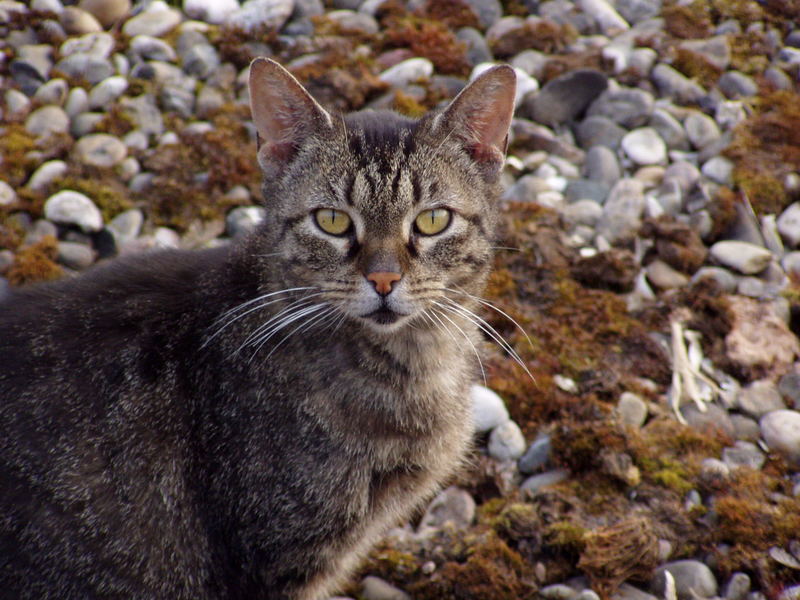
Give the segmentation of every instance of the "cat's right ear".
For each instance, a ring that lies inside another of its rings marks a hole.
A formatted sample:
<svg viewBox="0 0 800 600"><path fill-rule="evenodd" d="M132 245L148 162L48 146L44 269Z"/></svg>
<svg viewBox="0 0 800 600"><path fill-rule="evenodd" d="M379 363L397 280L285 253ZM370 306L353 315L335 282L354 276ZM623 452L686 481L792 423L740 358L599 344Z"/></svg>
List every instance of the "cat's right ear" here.
<svg viewBox="0 0 800 600"><path fill-rule="evenodd" d="M279 169L289 163L305 140L319 131L332 128L332 120L330 116L288 71L276 62L265 58L257 58L250 64L249 81L250 104L253 119L258 135L258 162L265 173Z"/></svg>

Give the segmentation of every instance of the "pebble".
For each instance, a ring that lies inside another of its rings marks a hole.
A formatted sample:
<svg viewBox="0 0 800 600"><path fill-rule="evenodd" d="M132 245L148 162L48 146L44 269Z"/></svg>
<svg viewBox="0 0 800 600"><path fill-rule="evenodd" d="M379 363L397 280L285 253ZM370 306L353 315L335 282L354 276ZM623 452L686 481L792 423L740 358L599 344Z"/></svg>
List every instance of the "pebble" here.
<svg viewBox="0 0 800 600"><path fill-rule="evenodd" d="M761 418L759 423L762 436L767 445L770 449L779 453L796 466L800 468L800 412L792 410L783 409L768 413Z"/></svg>
<svg viewBox="0 0 800 600"><path fill-rule="evenodd" d="M578 4L582 9L586 13L592 17L602 32L608 35L614 35L630 28L628 22L615 10L614 6L605 0L579 0Z"/></svg>
<svg viewBox="0 0 800 600"><path fill-rule="evenodd" d="M60 15L60 22L65 32L71 35L80 35L89 33L102 31L102 26L98 20L90 13L77 7L71 6L66 6Z"/></svg>
<svg viewBox="0 0 800 600"><path fill-rule="evenodd" d="M644 424L648 414L648 409L646 404L640 396L631 392L623 392L619 400L615 409L615 413L622 423L638 428Z"/></svg>
<svg viewBox="0 0 800 600"><path fill-rule="evenodd" d="M58 160L51 160L41 164L31 176L26 185L27 188L36 192L42 192L56 180L62 177L67 173L68 167L64 161Z"/></svg>
<svg viewBox="0 0 800 600"><path fill-rule="evenodd" d="M733 447L724 448L722 452L722 460L730 470L742 467L747 467L756 470L760 470L766 459L763 453L755 444L747 441L737 440Z"/></svg>
<svg viewBox="0 0 800 600"><path fill-rule="evenodd" d="M228 236L235 237L247 234L253 231L260 222L264 219L265 213L264 207L256 206L246 206L242 207L238 207L230 211L226 217L226 232Z"/></svg>
<svg viewBox="0 0 800 600"><path fill-rule="evenodd" d="M680 48L700 54L706 60L719 69L724 71L729 67L731 59L731 51L727 35L717 35L711 38L694 40L686 40L680 43Z"/></svg>
<svg viewBox="0 0 800 600"><path fill-rule="evenodd" d="M79 138L94 132L97 126L104 120L106 115L100 112L86 112L78 115L71 120L70 132L73 137Z"/></svg>
<svg viewBox="0 0 800 600"><path fill-rule="evenodd" d="M714 244L710 249L710 255L718 262L743 274L749 275L758 273L764 270L772 259L772 254L765 248L746 242L735 240L724 240Z"/></svg>
<svg viewBox="0 0 800 600"><path fill-rule="evenodd" d="M42 104L51 104L59 106L63 106L69 89L67 82L63 79L59 78L55 78L41 85L36 91L34 95L35 100Z"/></svg>
<svg viewBox="0 0 800 600"><path fill-rule="evenodd" d="M658 567L651 583L651 590L663 599L666 585L665 571L669 571L673 575L678 600L696 600L696 598L711 598L717 595L717 582L711 570L703 563L696 560L679 560Z"/></svg>
<svg viewBox="0 0 800 600"><path fill-rule="evenodd" d="M552 445L550 437L546 435L539 435L531 444L525 452L519 459L518 464L519 471L524 474L530 474L535 472L544 467L549 461L552 450Z"/></svg>
<svg viewBox="0 0 800 600"><path fill-rule="evenodd" d="M722 185L731 186L733 182L733 176L734 164L728 158L721 156L715 156L704 163L701 169L702 174L718 184Z"/></svg>
<svg viewBox="0 0 800 600"><path fill-rule="evenodd" d="M470 394L472 405L474 426L477 433L482 433L490 431L510 420L509 415L504 402L495 392L481 385L473 385L470 389Z"/></svg>
<svg viewBox="0 0 800 600"><path fill-rule="evenodd" d="M62 190L47 199L44 206L44 214L47 219L55 223L62 223L76 226L86 232L99 231L104 226L101 213L92 200L83 194L72 190Z"/></svg>
<svg viewBox="0 0 800 600"><path fill-rule="evenodd" d="M693 112L684 120L684 125L689 140L694 147L698 149L702 149L719 139L721 133L714 119L704 113L698 112Z"/></svg>
<svg viewBox="0 0 800 600"><path fill-rule="evenodd" d="M737 71L732 70L724 72L716 84L719 89L727 98L734 99L753 96L758 93L758 84L749 76Z"/></svg>
<svg viewBox="0 0 800 600"><path fill-rule="evenodd" d="M689 426L701 432L718 429L729 436L733 436L735 431L728 411L715 404L704 404L705 410L701 410L693 403L688 403L680 407L681 414Z"/></svg>
<svg viewBox="0 0 800 600"><path fill-rule="evenodd" d="M184 12L191 18L217 25L224 23L230 15L240 8L239 0L184 0L183 5Z"/></svg>
<svg viewBox="0 0 800 600"><path fill-rule="evenodd" d="M385 70L379 75L379 79L384 82L395 87L402 87L416 82L422 80L426 80L430 78L435 70L432 62L425 58L410 58L399 63Z"/></svg>
<svg viewBox="0 0 800 600"><path fill-rule="evenodd" d="M628 178L623 178L618 181L611 190L604 206L603 214L597 226L598 233L611 242L634 236L641 225L641 219L645 205L644 186L640 181Z"/></svg>
<svg viewBox="0 0 800 600"><path fill-rule="evenodd" d="M129 51L137 57L143 60L153 60L173 62L177 59L177 54L171 45L164 40L149 35L139 34L132 39L129 45Z"/></svg>
<svg viewBox="0 0 800 600"><path fill-rule="evenodd" d="M246 0L239 9L229 14L225 22L227 25L248 31L252 31L259 28L278 30L284 25L294 10L294 0Z"/></svg>
<svg viewBox="0 0 800 600"><path fill-rule="evenodd" d="M47 105L39 108L32 112L25 121L25 129L31 134L37 136L45 136L50 134L65 133L69 130L70 120L66 113L61 107L53 105Z"/></svg>
<svg viewBox="0 0 800 600"><path fill-rule="evenodd" d="M440 492L428 506L417 528L421 531L428 529L438 529L448 523L458 529L465 529L475 520L476 503L470 494L464 490L457 487L451 486Z"/></svg>
<svg viewBox="0 0 800 600"><path fill-rule="evenodd" d="M740 440L755 442L760 438L760 429L757 421L744 415L734 413L729 416L734 427L734 437Z"/></svg>
<svg viewBox="0 0 800 600"><path fill-rule="evenodd" d="M113 76L105 79L94 86L90 91L88 97L89 109L108 109L110 104L125 92L128 86L128 82L126 78L121 76Z"/></svg>
<svg viewBox="0 0 800 600"><path fill-rule="evenodd" d="M676 101L683 104L697 104L707 92L704 88L686 77L672 67L664 63L660 63L653 68L651 73L651 77L661 95L673 98Z"/></svg>
<svg viewBox="0 0 800 600"><path fill-rule="evenodd" d="M644 127L631 131L622 138L621 144L622 148L628 157L636 163L640 165L652 165L665 163L667 158L667 147L663 140L658 134L656 130L650 127Z"/></svg>
<svg viewBox="0 0 800 600"><path fill-rule="evenodd" d="M65 57L56 64L55 68L69 77L78 78L84 78L89 83L93 85L113 75L115 70L109 61L103 57L97 56L84 52L79 52Z"/></svg>
<svg viewBox="0 0 800 600"><path fill-rule="evenodd" d="M757 419L769 412L786 408L776 385L772 382L768 380L758 380L742 388L736 400L738 408L743 412Z"/></svg>
<svg viewBox="0 0 800 600"><path fill-rule="evenodd" d="M623 88L614 90L605 90L590 106L587 113L588 116L603 116L626 128L633 128L645 125L648 121L654 109L654 98L649 92L638 89Z"/></svg>
<svg viewBox="0 0 800 600"><path fill-rule="evenodd" d="M0 206L7 206L13 203L17 200L17 195L15 191L7 182L0 180Z"/></svg>
<svg viewBox="0 0 800 600"><path fill-rule="evenodd" d="M486 62L492 62L493 56L486 41L484 36L477 30L471 27L465 27L460 29L455 33L458 40L466 44L466 58L470 65L475 65ZM511 61L512 66L517 66Z"/></svg>
<svg viewBox="0 0 800 600"><path fill-rule="evenodd" d="M78 161L84 164L92 166L109 168L114 166L123 160L127 155L127 149L124 143L112 135L101 133L82 136L76 143L73 150Z"/></svg>
<svg viewBox="0 0 800 600"><path fill-rule="evenodd" d="M660 289L670 289L683 287L687 285L690 278L673 268L665 262L657 258L649 264L646 268L648 280L656 287Z"/></svg>
<svg viewBox="0 0 800 600"><path fill-rule="evenodd" d="M7 90L4 96L8 117L15 117L23 115L27 112L30 106L30 99L25 94L18 90L12 88Z"/></svg>
<svg viewBox="0 0 800 600"><path fill-rule="evenodd" d="M184 70L187 74L196 76L202 79L208 78L220 65L220 58L216 49L208 43L193 45L182 56Z"/></svg>
<svg viewBox="0 0 800 600"><path fill-rule="evenodd" d="M131 9L131 0L81 0L79 4L80 8L92 14L100 23L104 28L108 28L127 15Z"/></svg>
<svg viewBox="0 0 800 600"><path fill-rule="evenodd" d="M777 219L776 223L778 231L786 244L795 249L800 243L800 202L794 202L785 209L783 211Z"/></svg>
<svg viewBox="0 0 800 600"><path fill-rule="evenodd" d="M784 399L796 408L800 408L800 372L793 370L781 377L778 383L778 390Z"/></svg>
<svg viewBox="0 0 800 600"><path fill-rule="evenodd" d="M601 182L610 188L622 175L622 171L616 153L610 147L603 145L594 145L587 152L584 164L584 170L585 174L588 179Z"/></svg>
<svg viewBox="0 0 800 600"><path fill-rule="evenodd" d="M656 130L656 131L670 150L689 150L689 140L683 125L673 116L667 111L661 108L656 108L651 115L649 122L649 126Z"/></svg>
<svg viewBox="0 0 800 600"><path fill-rule="evenodd" d="M519 459L526 450L526 444L525 439L518 425L512 421L509 420L493 428L489 437L488 448L490 456L501 462Z"/></svg>
<svg viewBox="0 0 800 600"><path fill-rule="evenodd" d="M139 235L144 221L144 215L140 209L135 208L122 212L116 216L108 223L107 228L113 236L117 246L117 248L121 248L127 244L134 241Z"/></svg>
<svg viewBox="0 0 800 600"><path fill-rule="evenodd" d="M584 119L577 125L576 136L581 147L585 149L589 149L594 146L599 145L605 146L611 149L618 148L626 132L624 128L618 125L608 117L596 115Z"/></svg>
<svg viewBox="0 0 800 600"><path fill-rule="evenodd" d="M550 80L539 92L531 96L525 105L527 111L533 120L551 126L574 119L584 112L591 102L608 87L608 80L605 74L592 69L577 69Z"/></svg>
<svg viewBox="0 0 800 600"><path fill-rule="evenodd" d="M520 490L527 491L529 494L534 495L544 488L549 486L554 485L566 480L569 476L569 472L563 469L554 469L556 470L547 471L541 474L533 475L525 480L520 486Z"/></svg>
<svg viewBox="0 0 800 600"><path fill-rule="evenodd" d="M65 111L70 118L73 118L79 114L89 110L88 94L85 89L78 87L74 87L68 92L64 106Z"/></svg>
<svg viewBox="0 0 800 600"><path fill-rule="evenodd" d="M409 595L380 578L373 576L366 576L361 583L361 595L364 600L412 600Z"/></svg>
<svg viewBox="0 0 800 600"><path fill-rule="evenodd" d="M597 202L590 199L581 199L567 205L561 209L561 214L566 224L571 226L582 225L594 228L600 219L603 213L603 207Z"/></svg>
<svg viewBox="0 0 800 600"><path fill-rule="evenodd" d="M125 22L122 28L122 32L130 37L134 37L138 35L147 35L155 37L160 37L168 33L180 23L182 18L181 12L170 7L161 0L155 0L148 4L144 10Z"/></svg>
<svg viewBox="0 0 800 600"><path fill-rule="evenodd" d="M67 267L76 270L82 270L87 268L92 265L95 259L95 253L90 247L84 244L80 243L65 241L59 241L57 251L57 261Z"/></svg>
<svg viewBox="0 0 800 600"><path fill-rule="evenodd" d="M730 475L730 469L728 465L721 460L714 458L705 458L701 463L700 471L699 475L701 480L708 486L720 486L727 480Z"/></svg>

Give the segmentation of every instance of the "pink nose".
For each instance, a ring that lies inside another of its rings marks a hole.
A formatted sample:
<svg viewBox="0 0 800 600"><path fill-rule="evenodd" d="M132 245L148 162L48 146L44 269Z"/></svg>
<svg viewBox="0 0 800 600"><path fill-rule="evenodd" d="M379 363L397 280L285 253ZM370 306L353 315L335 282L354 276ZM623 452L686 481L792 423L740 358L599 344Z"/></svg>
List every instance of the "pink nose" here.
<svg viewBox="0 0 800 600"><path fill-rule="evenodd" d="M400 280L402 276L398 273L392 272L375 272L371 273L366 276L367 280L373 282L376 292L383 296L388 295L392 290L393 283Z"/></svg>

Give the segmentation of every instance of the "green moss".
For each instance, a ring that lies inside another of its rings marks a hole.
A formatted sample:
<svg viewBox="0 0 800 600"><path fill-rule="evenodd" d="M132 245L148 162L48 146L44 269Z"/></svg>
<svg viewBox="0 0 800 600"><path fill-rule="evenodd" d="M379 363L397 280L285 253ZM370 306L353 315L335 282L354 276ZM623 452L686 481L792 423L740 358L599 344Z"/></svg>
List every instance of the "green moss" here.
<svg viewBox="0 0 800 600"><path fill-rule="evenodd" d="M100 211L106 223L120 213L133 207L134 204L128 195L128 189L112 173L98 170L91 170L87 172L74 172L54 183L60 189L70 189L85 194L94 202Z"/></svg>
<svg viewBox="0 0 800 600"><path fill-rule="evenodd" d="M14 123L0 127L0 176L12 187L19 187L25 182L36 163L27 157L28 153L36 149L35 137L28 133L22 124Z"/></svg>
<svg viewBox="0 0 800 600"><path fill-rule="evenodd" d="M57 240L52 236L45 236L37 243L17 250L14 262L8 270L5 275L9 283L14 286L57 279L63 275L63 270L55 261L57 254Z"/></svg>
<svg viewBox="0 0 800 600"><path fill-rule="evenodd" d="M585 546L588 529L587 529L568 520L554 522L546 528L544 535L547 545L556 548L560 550L578 554L583 550Z"/></svg>

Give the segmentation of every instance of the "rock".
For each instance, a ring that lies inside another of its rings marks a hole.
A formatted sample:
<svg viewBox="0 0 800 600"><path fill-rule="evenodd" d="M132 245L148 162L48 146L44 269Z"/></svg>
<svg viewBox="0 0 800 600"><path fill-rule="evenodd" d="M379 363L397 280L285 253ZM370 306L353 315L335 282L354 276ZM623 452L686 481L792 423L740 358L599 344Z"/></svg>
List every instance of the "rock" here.
<svg viewBox="0 0 800 600"><path fill-rule="evenodd" d="M101 24L105 28L109 28L128 14L131 9L131 0L81 0L79 4L80 8L92 14Z"/></svg>
<svg viewBox="0 0 800 600"><path fill-rule="evenodd" d="M66 33L73 35L81 35L89 33L102 31L102 27L98 20L90 13L77 7L69 6L64 8L60 16L60 22Z"/></svg>
<svg viewBox="0 0 800 600"><path fill-rule="evenodd" d="M800 372L794 370L783 375L778 382L778 390L784 399L788 401L790 405L796 408L800 408Z"/></svg>
<svg viewBox="0 0 800 600"><path fill-rule="evenodd" d="M751 588L751 582L750 578L746 573L740 572L733 573L723 589L722 596L725 600L745 600Z"/></svg>
<svg viewBox="0 0 800 600"><path fill-rule="evenodd" d="M526 450L526 444L525 439L518 425L512 421L508 420L494 428L490 435L488 445L488 451L490 456L501 462L519 459Z"/></svg>
<svg viewBox="0 0 800 600"><path fill-rule="evenodd" d="M544 587L539 590L539 595L547 600L575 600L578 594L578 591L569 585L556 583L558 584L552 584Z"/></svg>
<svg viewBox="0 0 800 600"><path fill-rule="evenodd" d="M72 119L70 130L71 135L76 138L82 137L95 131L97 125L105 119L105 114L100 112L86 112L78 115Z"/></svg>
<svg viewBox="0 0 800 600"><path fill-rule="evenodd" d="M646 267L647 278L654 286L660 289L672 289L686 286L690 279L682 273L674 269L669 264L657 258Z"/></svg>
<svg viewBox="0 0 800 600"><path fill-rule="evenodd" d="M684 124L689 140L694 147L698 149L702 149L720 138L721 133L716 123L712 118L705 114L700 112L693 112L685 119Z"/></svg>
<svg viewBox="0 0 800 600"><path fill-rule="evenodd" d="M60 0L31 0L30 5L30 9L37 11L45 11L60 14L64 9L63 5Z"/></svg>
<svg viewBox="0 0 800 600"><path fill-rule="evenodd" d="M531 444L525 452L519 459L518 464L519 471L524 474L534 473L548 463L552 450L552 445L550 437L546 435L540 435Z"/></svg>
<svg viewBox="0 0 800 600"><path fill-rule="evenodd" d="M658 567L651 583L651 589L660 597L664 597L666 582L665 572L669 571L673 576L678 600L696 600L696 598L713 598L717 592L717 582L711 570L702 562L695 560L680 560Z"/></svg>
<svg viewBox="0 0 800 600"><path fill-rule="evenodd" d="M429 505L421 520L418 528L420 532L426 529L440 529L448 522L457 529L465 529L474 521L476 509L476 503L470 494L462 489L452 486L439 493Z"/></svg>
<svg viewBox="0 0 800 600"><path fill-rule="evenodd" d="M160 136L164 131L164 127L163 118L152 95L148 94L144 94L131 98L124 97L120 100L119 105L123 113L127 115L132 121L136 128L150 136Z"/></svg>
<svg viewBox="0 0 800 600"><path fill-rule="evenodd" d="M385 70L379 75L379 79L384 82L395 87L401 87L422 80L427 80L432 76L434 69L433 63L429 60L425 58L412 58L403 61Z"/></svg>
<svg viewBox="0 0 800 600"><path fill-rule="evenodd" d="M658 600L656 597L641 590L627 583L622 583L611 597L611 600Z"/></svg>
<svg viewBox="0 0 800 600"><path fill-rule="evenodd" d="M92 166L109 168L114 166L123 160L127 155L127 149L123 142L113 136L101 133L82 136L76 143L73 150L78 161L84 164Z"/></svg>
<svg viewBox="0 0 800 600"><path fill-rule="evenodd" d="M141 35L147 35L155 37L160 37L168 33L173 29L181 22L182 16L179 11L170 7L162 0L154 0L141 12L125 22L122 28L122 32L130 37Z"/></svg>
<svg viewBox="0 0 800 600"><path fill-rule="evenodd" d="M634 236L641 225L641 217L645 206L644 189L642 182L633 179L623 178L618 181L611 190L604 206L604 211L597 227L598 233L611 243L626 238Z"/></svg>
<svg viewBox="0 0 800 600"><path fill-rule="evenodd" d="M177 59L177 54L171 45L162 39L148 35L141 34L134 37L129 44L129 50L134 56L144 60L153 60L173 62Z"/></svg>
<svg viewBox="0 0 800 600"><path fill-rule="evenodd" d="M520 490L529 494L534 495L544 488L549 486L554 485L566 480L569 476L569 472L563 469L557 469L534 475L526 479L520 486Z"/></svg>
<svg viewBox="0 0 800 600"><path fill-rule="evenodd" d="M622 88L614 90L605 90L590 106L586 116L603 116L626 128L639 127L647 123L654 109L654 98L650 93L640 89Z"/></svg>
<svg viewBox="0 0 800 600"><path fill-rule="evenodd" d="M473 385L470 389L470 394L472 405L474 426L477 433L483 433L492 430L506 422L510 419L508 412L503 401L495 392L481 385Z"/></svg>
<svg viewBox="0 0 800 600"><path fill-rule="evenodd" d="M17 201L17 195L15 191L7 182L0 180L0 206L7 206Z"/></svg>
<svg viewBox="0 0 800 600"><path fill-rule="evenodd" d="M347 10L329 11L326 16L329 20L337 24L340 31L350 35L373 35L378 33L379 29L379 25L377 21L373 16L363 13Z"/></svg>
<svg viewBox="0 0 800 600"><path fill-rule="evenodd" d="M762 437L770 449L779 453L795 466L800 466L800 412L784 409L768 413L760 419L760 425Z"/></svg>
<svg viewBox="0 0 800 600"><path fill-rule="evenodd" d="M224 23L230 15L240 8L239 0L183 0L183 11L190 18L217 25Z"/></svg>
<svg viewBox="0 0 800 600"><path fill-rule="evenodd" d="M52 105L47 105L33 111L28 117L25 122L25 129L31 134L37 136L44 136L59 133L65 133L69 130L70 120L66 113L61 107Z"/></svg>
<svg viewBox="0 0 800 600"><path fill-rule="evenodd" d="M471 27L466 27L459 29L456 33L456 38L467 45L466 56L468 63L473 66L485 62L491 62L494 58L484 37L479 31ZM512 60L512 67L514 65Z"/></svg>
<svg viewBox="0 0 800 600"><path fill-rule="evenodd" d="M705 404L705 411L701 411L694 403L689 403L681 406L680 411L689 426L701 432L708 430L720 430L728 436L732 436L734 432L734 428L727 411L715 404Z"/></svg>
<svg viewBox="0 0 800 600"><path fill-rule="evenodd" d="M747 414L755 418L759 418L769 412L785 408L779 392L775 384L768 380L758 380L742 388L738 396L737 401L738 408Z"/></svg>
<svg viewBox="0 0 800 600"><path fill-rule="evenodd" d="M679 121L668 112L661 108L656 108L650 117L649 126L655 129L670 150L688 150L689 146L688 137L684 128Z"/></svg>
<svg viewBox="0 0 800 600"><path fill-rule="evenodd" d="M503 16L503 8L499 0L465 0L465 2L472 10L478 18L481 28L486 29L490 27Z"/></svg>
<svg viewBox="0 0 800 600"><path fill-rule="evenodd" d="M587 149L597 145L605 146L611 149L616 149L619 145L626 131L606 116L596 116L590 116L582 120L578 125L576 131L576 136L581 147Z"/></svg>
<svg viewBox="0 0 800 600"><path fill-rule="evenodd" d="M661 95L669 97L682 104L695 104L699 103L702 97L706 95L707 91L698 84L687 78L672 67L664 63L660 63L654 67L651 73L651 77Z"/></svg>
<svg viewBox="0 0 800 600"><path fill-rule="evenodd" d="M643 425L647 417L648 411L646 403L637 395L631 392L623 392L614 411L616 415L622 423L638 428Z"/></svg>
<svg viewBox="0 0 800 600"><path fill-rule="evenodd" d="M33 223L33 225L27 232L22 243L27 246L39 243L46 237L51 237L56 238L58 235L57 227L51 222L43 219L40 219Z"/></svg>
<svg viewBox="0 0 800 600"><path fill-rule="evenodd" d="M247 31L253 31L260 28L264 28L272 30L280 30L289 18L294 10L294 0L246 0L239 9L229 15L226 20L226 24Z"/></svg>
<svg viewBox="0 0 800 600"><path fill-rule="evenodd" d="M59 106L63 106L65 100L68 92L68 84L64 79L58 78L48 81L39 87L34 95L34 99L41 104L51 104Z"/></svg>
<svg viewBox="0 0 800 600"><path fill-rule="evenodd" d="M737 278L726 269L720 267L710 266L703 266L692 276L692 283L704 278L709 278L715 281L722 291L730 293L736 290L738 282Z"/></svg>
<svg viewBox="0 0 800 600"><path fill-rule="evenodd" d="M730 417L734 427L734 435L737 439L746 441L757 442L760 436L760 431L758 423L754 420L744 415L736 414L731 414Z"/></svg>
<svg viewBox="0 0 800 600"><path fill-rule="evenodd" d="M622 138L621 145L627 156L636 163L640 165L649 165L665 163L667 158L667 150L666 145L656 131L656 130L650 127L644 127L631 131Z"/></svg>
<svg viewBox="0 0 800 600"><path fill-rule="evenodd" d="M731 99L735 99L753 96L758 93L758 84L750 77L738 71L726 71L720 78L717 83L718 89L727 97Z"/></svg>
<svg viewBox="0 0 800 600"><path fill-rule="evenodd" d="M531 118L536 121L550 126L569 121L579 116L589 105L600 94L608 87L608 80L605 74L592 69L577 69L550 80L539 92L532 96L524 104Z"/></svg>
<svg viewBox="0 0 800 600"><path fill-rule="evenodd" d="M732 186L733 182L733 173L734 165L730 160L722 156L715 156L704 163L701 170L702 174L720 185Z"/></svg>
<svg viewBox="0 0 800 600"><path fill-rule="evenodd" d="M83 35L77 38L71 38L65 41L60 47L59 52L62 57L70 56L76 54L86 54L98 58L102 58L106 59L110 57L115 45L114 37L110 34L105 32L96 32Z"/></svg>
<svg viewBox="0 0 800 600"><path fill-rule="evenodd" d="M731 59L731 53L727 35L717 35L709 39L685 40L680 43L680 48L702 55L703 58L722 71L728 69Z"/></svg>
<svg viewBox="0 0 800 600"><path fill-rule="evenodd" d="M741 440L736 440L734 447L724 448L722 452L722 459L731 471L740 467L746 467L756 470L760 470L764 463L766 458L759 448L753 443Z"/></svg>
<svg viewBox="0 0 800 600"><path fill-rule="evenodd" d="M766 268L772 259L771 253L765 248L746 242L735 240L724 240L714 244L710 249L710 255L718 262L743 274L749 275L761 272Z"/></svg>
<svg viewBox="0 0 800 600"><path fill-rule="evenodd" d="M782 373L794 362L795 358L800 352L800 344L776 310L774 303L761 302L748 298L733 296L727 298L731 329L724 340L728 358L740 369L752 369L761 373L762 378L771 372Z"/></svg>
<svg viewBox="0 0 800 600"><path fill-rule="evenodd" d="M6 110L7 108L7 117L17 117L23 115L27 112L30 106L30 100L25 94L15 89L7 89L4 95Z"/></svg>
<svg viewBox="0 0 800 600"><path fill-rule="evenodd" d="M581 199L566 206L562 209L561 214L566 224L571 226L580 225L584 225L590 227L594 227L602 216L603 210L602 206L596 201L589 199Z"/></svg>
<svg viewBox="0 0 800 600"><path fill-rule="evenodd" d="M51 160L40 165L27 182L27 186L30 190L38 192L45 191L48 186L56 180L64 176L67 172L68 168L66 162L59 160Z"/></svg>
<svg viewBox="0 0 800 600"><path fill-rule="evenodd" d="M211 45L206 43L194 45L182 54L183 68L187 74L196 76L202 79L208 78L220 65L220 59L217 50Z"/></svg>
<svg viewBox="0 0 800 600"><path fill-rule="evenodd" d="M103 80L93 87L89 93L88 100L90 109L108 109L110 104L125 92L128 86L128 82L125 77L117 76L113 76Z"/></svg>
<svg viewBox="0 0 800 600"><path fill-rule="evenodd" d="M81 243L63 241L59 241L57 251L57 261L67 267L76 270L82 270L87 268L92 265L95 259L95 254L91 247Z"/></svg>
<svg viewBox="0 0 800 600"><path fill-rule="evenodd" d="M88 93L82 87L76 87L71 89L67 95L64 107L65 111L70 118L73 118L79 114L89 110L88 97Z"/></svg>
<svg viewBox="0 0 800 600"><path fill-rule="evenodd" d="M228 236L233 237L241 236L252 232L260 222L264 219L265 213L264 207L256 206L243 206L235 208L229 212L226 218L226 231Z"/></svg>
<svg viewBox="0 0 800 600"><path fill-rule="evenodd" d="M65 57L56 64L55 68L69 77L76 78L83 78L93 85L114 74L115 69L107 59L99 56L95 56L84 52L79 52Z"/></svg>
<svg viewBox="0 0 800 600"><path fill-rule="evenodd" d="M602 32L608 35L614 35L629 29L630 25L615 9L612 5L605 0L579 0L578 4L584 12L591 16Z"/></svg>
<svg viewBox="0 0 800 600"><path fill-rule="evenodd" d="M114 217L107 226L107 228L113 236L118 249L135 240L139 235L144 219L143 212L139 209L134 208L123 212Z"/></svg>
<svg viewBox="0 0 800 600"><path fill-rule="evenodd" d="M730 475L730 468L722 461L715 458L705 458L701 463L699 476L702 482L711 487L723 484L727 480Z"/></svg>
<svg viewBox="0 0 800 600"><path fill-rule="evenodd" d="M52 222L76 226L87 232L99 231L103 225L102 217L99 210L93 202L85 195L72 190L63 190L48 198L44 206L45 217Z"/></svg>
<svg viewBox="0 0 800 600"><path fill-rule="evenodd" d="M590 148L586 155L586 159L584 165L585 174L588 179L601 182L607 186L613 186L620 178L622 174L616 153L606 146L602 145L597 145Z"/></svg>
<svg viewBox="0 0 800 600"><path fill-rule="evenodd" d="M794 202L785 209L778 218L776 222L777 228L785 243L795 249L800 243L800 202Z"/></svg>
<svg viewBox="0 0 800 600"><path fill-rule="evenodd" d="M361 583L361 595L364 600L411 600L410 596L401 590L393 586L387 582L375 576L366 576Z"/></svg>

